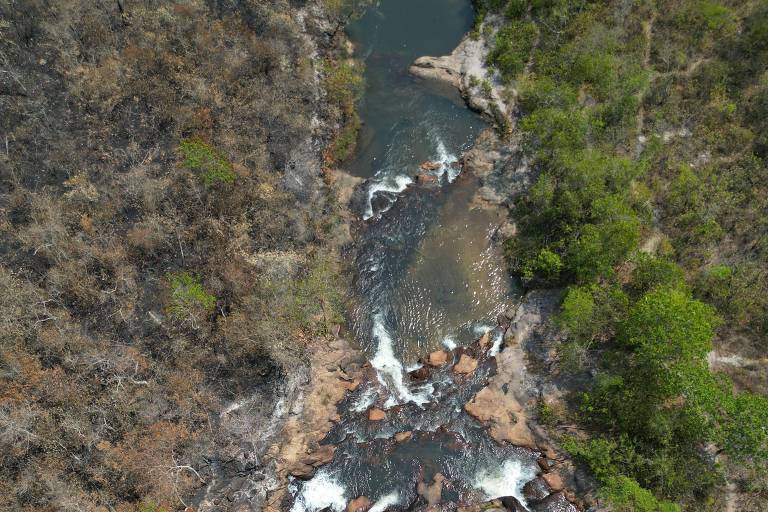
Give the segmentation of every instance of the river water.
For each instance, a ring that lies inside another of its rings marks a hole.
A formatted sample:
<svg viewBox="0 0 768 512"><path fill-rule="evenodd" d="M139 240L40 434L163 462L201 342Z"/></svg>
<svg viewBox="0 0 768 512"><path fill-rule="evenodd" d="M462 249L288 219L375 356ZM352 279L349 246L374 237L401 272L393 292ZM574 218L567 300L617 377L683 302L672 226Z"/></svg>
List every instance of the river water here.
<svg viewBox="0 0 768 512"><path fill-rule="evenodd" d="M312 480L292 482L293 511L345 510L349 500L366 495L374 504L373 511L400 510L425 501L416 494L419 483L429 484L439 472L444 478L442 502L470 502L510 495L520 496L522 485L536 475L535 453L509 446L498 446L463 408L496 369L494 356L503 333L496 325L496 318L520 297L507 272L493 234L503 219L499 211L480 207L474 198L479 185L475 177L462 175L457 160L486 125L481 118L467 109L458 94L412 78L407 69L418 56L449 54L472 25L473 14L469 0L384 0L347 29L359 59L365 62L366 91L359 107L363 125L355 157L344 168L367 181L359 214L366 226L357 239L355 303L349 314L349 325L372 365L371 376L340 405L341 420L325 441L338 446L334 460L319 470ZM458 376L448 367L432 371L429 378L416 381L407 373L420 367L419 358L437 349L467 346L487 332L492 343L490 350L468 349L480 362L478 369L467 377ZM437 178L437 184L420 185L413 182L424 161L440 164L429 172ZM386 420L373 422L367 419L370 406L386 411ZM408 441L397 443L392 439L395 432L414 432Z"/></svg>

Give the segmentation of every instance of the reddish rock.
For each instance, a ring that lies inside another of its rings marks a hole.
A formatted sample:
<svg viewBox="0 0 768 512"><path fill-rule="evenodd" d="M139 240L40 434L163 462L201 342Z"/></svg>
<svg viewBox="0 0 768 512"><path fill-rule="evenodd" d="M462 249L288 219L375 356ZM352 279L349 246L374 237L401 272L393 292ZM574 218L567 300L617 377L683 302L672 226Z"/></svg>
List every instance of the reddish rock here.
<svg viewBox="0 0 768 512"><path fill-rule="evenodd" d="M438 180L437 176L426 174L420 174L416 176L416 180L417 184L422 185L427 185L436 184Z"/></svg>
<svg viewBox="0 0 768 512"><path fill-rule="evenodd" d="M431 370L428 366L424 366L408 373L413 380L421 381L429 378L431 374Z"/></svg>
<svg viewBox="0 0 768 512"><path fill-rule="evenodd" d="M487 348L490 344L490 331L486 331L483 335L478 341L479 346L483 348L483 349Z"/></svg>
<svg viewBox="0 0 768 512"><path fill-rule="evenodd" d="M561 476L558 473L552 472L550 473L546 473L542 476L543 480L547 483L552 490L556 492L560 491L564 488L564 484Z"/></svg>
<svg viewBox="0 0 768 512"><path fill-rule="evenodd" d="M369 499L365 496L361 496L349 502L349 503L346 509L347 512L366 512L371 508L371 503Z"/></svg>
<svg viewBox="0 0 768 512"><path fill-rule="evenodd" d="M418 167L423 171L433 171L438 169L441 167L441 163L437 162L434 162L428 161L423 163Z"/></svg>
<svg viewBox="0 0 768 512"><path fill-rule="evenodd" d="M371 408L368 412L368 419L371 421L380 421L385 419L386 418L386 414L383 410L376 408Z"/></svg>
<svg viewBox="0 0 768 512"><path fill-rule="evenodd" d="M464 374L468 374L473 372L477 368L478 364L477 360L464 354L463 353L460 359L453 369L455 373Z"/></svg>
<svg viewBox="0 0 768 512"><path fill-rule="evenodd" d="M427 359L427 364L434 367L438 367L442 366L446 364L448 359L448 355L445 351L440 350L430 353Z"/></svg>
<svg viewBox="0 0 768 512"><path fill-rule="evenodd" d="M543 457L539 457L541 458L537 459L537 463L541 469L545 472L549 471L550 467L549 463L547 458Z"/></svg>
<svg viewBox="0 0 768 512"><path fill-rule="evenodd" d="M421 481L417 484L417 491L427 502L430 507L441 503L443 483L445 479L445 476L438 472L435 476L431 485L427 485L425 482Z"/></svg>
<svg viewBox="0 0 768 512"><path fill-rule="evenodd" d="M523 489L523 495L529 503L541 501L551 494L551 490L549 486L543 478L539 477L526 483Z"/></svg>
<svg viewBox="0 0 768 512"><path fill-rule="evenodd" d="M394 437L396 442L401 443L410 440L412 436L413 435L411 431L404 431L406 432L402 432L396 433Z"/></svg>

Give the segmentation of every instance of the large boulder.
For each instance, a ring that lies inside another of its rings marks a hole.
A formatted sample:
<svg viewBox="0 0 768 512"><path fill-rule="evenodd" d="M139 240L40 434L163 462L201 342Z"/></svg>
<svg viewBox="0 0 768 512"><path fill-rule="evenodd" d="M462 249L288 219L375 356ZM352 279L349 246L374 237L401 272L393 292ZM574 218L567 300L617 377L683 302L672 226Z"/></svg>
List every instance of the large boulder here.
<svg viewBox="0 0 768 512"><path fill-rule="evenodd" d="M527 512L527 510L519 500L513 496L504 497L500 499L505 508L509 512Z"/></svg>
<svg viewBox="0 0 768 512"><path fill-rule="evenodd" d="M422 185L433 185L438 183L438 179L437 176L429 174L420 174L416 176L416 180L417 184Z"/></svg>
<svg viewBox="0 0 768 512"><path fill-rule="evenodd" d="M524 409L511 393L506 393L495 387L486 387L481 390L472 400L465 405L465 410L473 417L490 426L490 434L496 441L536 450L537 445L533 435L527 424L525 413Z"/></svg>
<svg viewBox="0 0 768 512"><path fill-rule="evenodd" d="M533 505L532 510L535 512L579 512L577 507L570 503L562 492L553 494L541 501Z"/></svg>
<svg viewBox="0 0 768 512"><path fill-rule="evenodd" d="M551 489L544 479L539 477L526 483L523 489L523 494L526 500L531 503L541 501L551 494Z"/></svg>
<svg viewBox="0 0 768 512"><path fill-rule="evenodd" d="M553 472L549 473L546 473L542 476L543 480L547 483L552 490L557 491L561 491L564 487L564 483L562 477L558 473Z"/></svg>

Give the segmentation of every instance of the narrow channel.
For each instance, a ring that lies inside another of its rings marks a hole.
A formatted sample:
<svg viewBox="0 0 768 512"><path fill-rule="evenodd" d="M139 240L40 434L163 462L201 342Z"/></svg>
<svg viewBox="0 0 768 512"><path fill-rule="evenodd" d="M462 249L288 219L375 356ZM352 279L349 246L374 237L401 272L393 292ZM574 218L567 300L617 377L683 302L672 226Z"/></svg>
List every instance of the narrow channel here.
<svg viewBox="0 0 768 512"><path fill-rule="evenodd" d="M355 290L355 305L349 313L349 326L371 363L371 376L340 405L341 420L324 441L338 445L335 458L308 481L292 481L293 512L329 510L344 511L351 500L364 495L373 505L371 511L407 510L415 503L427 503L430 486L439 486L443 502L467 503L514 495L522 500L521 487L536 474L535 452L497 444L463 408L495 370L494 354L501 341L502 331L496 327L496 317L515 303L520 293L504 268L503 257L492 236L503 220L501 212L484 206L476 198L478 180L461 172L458 160L486 125L482 118L467 109L458 94L412 78L407 69L418 56L449 54L472 25L473 12L469 0L384 0L347 29L359 59L365 63L366 90L360 106L362 126L357 153L345 169L366 180L357 211L365 225L357 239ZM464 376L445 368L430 368L427 376L413 378L427 353L441 349L456 359L455 348L464 346L479 361L476 371ZM368 414L372 407L385 412L385 419L371 422ZM479 350L475 341L485 334L491 348ZM433 178L414 180L419 173Z"/></svg>

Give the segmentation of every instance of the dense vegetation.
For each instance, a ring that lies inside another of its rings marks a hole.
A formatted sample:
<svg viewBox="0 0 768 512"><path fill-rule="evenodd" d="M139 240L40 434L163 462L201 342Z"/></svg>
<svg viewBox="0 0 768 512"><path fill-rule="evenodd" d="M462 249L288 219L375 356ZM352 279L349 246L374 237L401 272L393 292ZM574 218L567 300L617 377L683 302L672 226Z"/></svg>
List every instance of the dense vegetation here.
<svg viewBox="0 0 768 512"><path fill-rule="evenodd" d="M602 496L618 510L676 510L678 505L658 501L648 490L689 510L722 510L725 481L737 484L739 510L757 510L768 501L768 402L765 375L735 368L726 374L709 370L708 355L715 345L755 359L768 350L768 148L766 141L768 110L768 3L760 1L686 0L588 1L540 0L477 1L482 29L493 43L488 59L502 81L515 89L524 150L538 178L514 213L521 229L506 247L511 266L531 286L567 286L559 324L569 340L561 349L561 363L570 372L592 369L591 387L571 396L569 415L591 434L589 440L566 440L566 447L589 466L603 485Z"/></svg>
<svg viewBox="0 0 768 512"><path fill-rule="evenodd" d="M310 60L305 30L319 35L321 56L335 70L336 42L306 19L293 18L297 3L184 0L171 3L153 0L87 1L1 0L0 17L0 288L0 510L176 510L211 474L210 460L235 460L259 432L259 411L271 412L272 387L289 368L301 368L306 340L323 335L337 322L343 283L331 249L337 235L338 209L322 186L319 148L332 139L330 127L344 125L347 105L327 105L322 87L323 66ZM226 423L220 413L228 403L258 396L242 426ZM331 95L354 89L339 81Z"/></svg>

